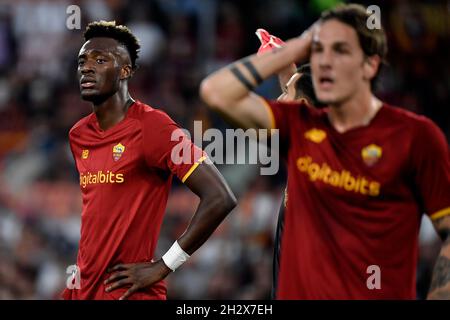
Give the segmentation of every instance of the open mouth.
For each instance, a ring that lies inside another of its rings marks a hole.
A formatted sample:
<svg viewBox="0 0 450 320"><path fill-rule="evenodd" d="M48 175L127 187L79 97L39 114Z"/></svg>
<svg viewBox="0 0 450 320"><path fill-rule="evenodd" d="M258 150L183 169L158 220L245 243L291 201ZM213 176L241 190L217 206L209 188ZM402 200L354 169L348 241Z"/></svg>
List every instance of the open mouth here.
<svg viewBox="0 0 450 320"><path fill-rule="evenodd" d="M331 77L327 77L323 76L325 77L320 77L319 80L320 84L325 85L331 85L335 82L334 81Z"/></svg>

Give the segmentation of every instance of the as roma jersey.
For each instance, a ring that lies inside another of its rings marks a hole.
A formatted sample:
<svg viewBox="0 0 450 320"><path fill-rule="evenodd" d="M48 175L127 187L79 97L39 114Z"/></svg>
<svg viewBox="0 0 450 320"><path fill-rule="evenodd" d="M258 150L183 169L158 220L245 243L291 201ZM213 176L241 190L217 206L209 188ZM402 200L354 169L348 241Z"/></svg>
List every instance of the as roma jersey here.
<svg viewBox="0 0 450 320"><path fill-rule="evenodd" d="M174 175L184 182L192 172L204 158L203 153L184 135L179 127L164 113L140 102L136 101L129 109L124 119L113 127L105 131L101 130L94 113L80 120L69 132L70 144L79 174L82 196L81 235L77 260L81 288L67 289L63 292L64 299L118 299L129 288L123 288L107 293L103 283L109 276L107 269L120 263L150 262L153 258L173 176ZM166 288L164 282L159 282L145 290L132 295L129 299L166 299ZM174 150L180 151L178 156Z"/></svg>
<svg viewBox="0 0 450 320"><path fill-rule="evenodd" d="M281 242L280 265L276 294L278 299L414 299L416 290L416 267L418 251L418 234L422 213L427 213L433 220L450 214L450 171L449 148L443 133L427 118L384 104L369 125L352 129L344 133L337 132L328 120L327 109L321 110L310 108L303 104L268 102L273 118L273 126L279 129L281 150L287 162L288 170L287 203Z"/></svg>

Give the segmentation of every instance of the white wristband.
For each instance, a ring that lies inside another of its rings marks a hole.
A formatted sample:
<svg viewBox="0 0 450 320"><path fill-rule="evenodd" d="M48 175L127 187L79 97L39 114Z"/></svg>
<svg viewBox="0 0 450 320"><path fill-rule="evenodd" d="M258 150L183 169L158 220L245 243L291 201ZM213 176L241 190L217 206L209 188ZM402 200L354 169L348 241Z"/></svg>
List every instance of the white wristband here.
<svg viewBox="0 0 450 320"><path fill-rule="evenodd" d="M169 250L163 255L162 259L168 268L170 268L173 272L186 261L190 257L179 245L177 241L175 241Z"/></svg>

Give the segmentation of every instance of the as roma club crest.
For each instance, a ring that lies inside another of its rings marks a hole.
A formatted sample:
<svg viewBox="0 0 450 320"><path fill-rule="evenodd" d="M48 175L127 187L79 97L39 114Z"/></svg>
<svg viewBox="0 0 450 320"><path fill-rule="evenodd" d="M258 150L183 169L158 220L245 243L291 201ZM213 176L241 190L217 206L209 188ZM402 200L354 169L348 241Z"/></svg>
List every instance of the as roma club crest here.
<svg viewBox="0 0 450 320"><path fill-rule="evenodd" d="M361 153L363 160L368 166L372 166L376 163L378 162L382 155L382 148L374 144L370 144L362 149Z"/></svg>
<svg viewBox="0 0 450 320"><path fill-rule="evenodd" d="M113 147L113 157L114 161L118 161L121 157L125 150L125 146L120 143Z"/></svg>

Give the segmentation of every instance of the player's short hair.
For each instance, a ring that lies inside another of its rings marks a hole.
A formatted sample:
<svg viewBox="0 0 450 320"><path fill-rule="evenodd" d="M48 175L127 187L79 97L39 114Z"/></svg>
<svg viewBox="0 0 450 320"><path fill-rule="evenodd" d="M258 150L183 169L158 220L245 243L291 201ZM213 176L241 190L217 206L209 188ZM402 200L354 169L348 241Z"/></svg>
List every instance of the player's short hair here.
<svg viewBox="0 0 450 320"><path fill-rule="evenodd" d="M330 10L324 11L318 21L323 22L334 19L338 20L338 21L348 25L356 31L360 45L365 55L368 56L378 55L381 59L380 67L376 76L371 81L372 85L374 85L378 76L382 66L386 63L386 57L388 49L385 31L382 27L370 29L367 26L367 22L371 15L366 10L364 6L357 4L341 4Z"/></svg>
<svg viewBox="0 0 450 320"><path fill-rule="evenodd" d="M128 27L121 25L117 25L115 21L106 21L103 20L99 21L95 21L88 24L84 33L84 37L85 41L98 37L105 37L114 39L124 46L127 50L130 56L131 61L133 70L137 68L136 62L140 49L140 45L138 40Z"/></svg>
<svg viewBox="0 0 450 320"><path fill-rule="evenodd" d="M310 64L307 63L302 65L298 68L296 72L301 74L301 76L295 84L296 90L296 99L301 98L306 98L316 107L323 107L323 104L319 102L315 94L314 88L313 88L311 72Z"/></svg>

